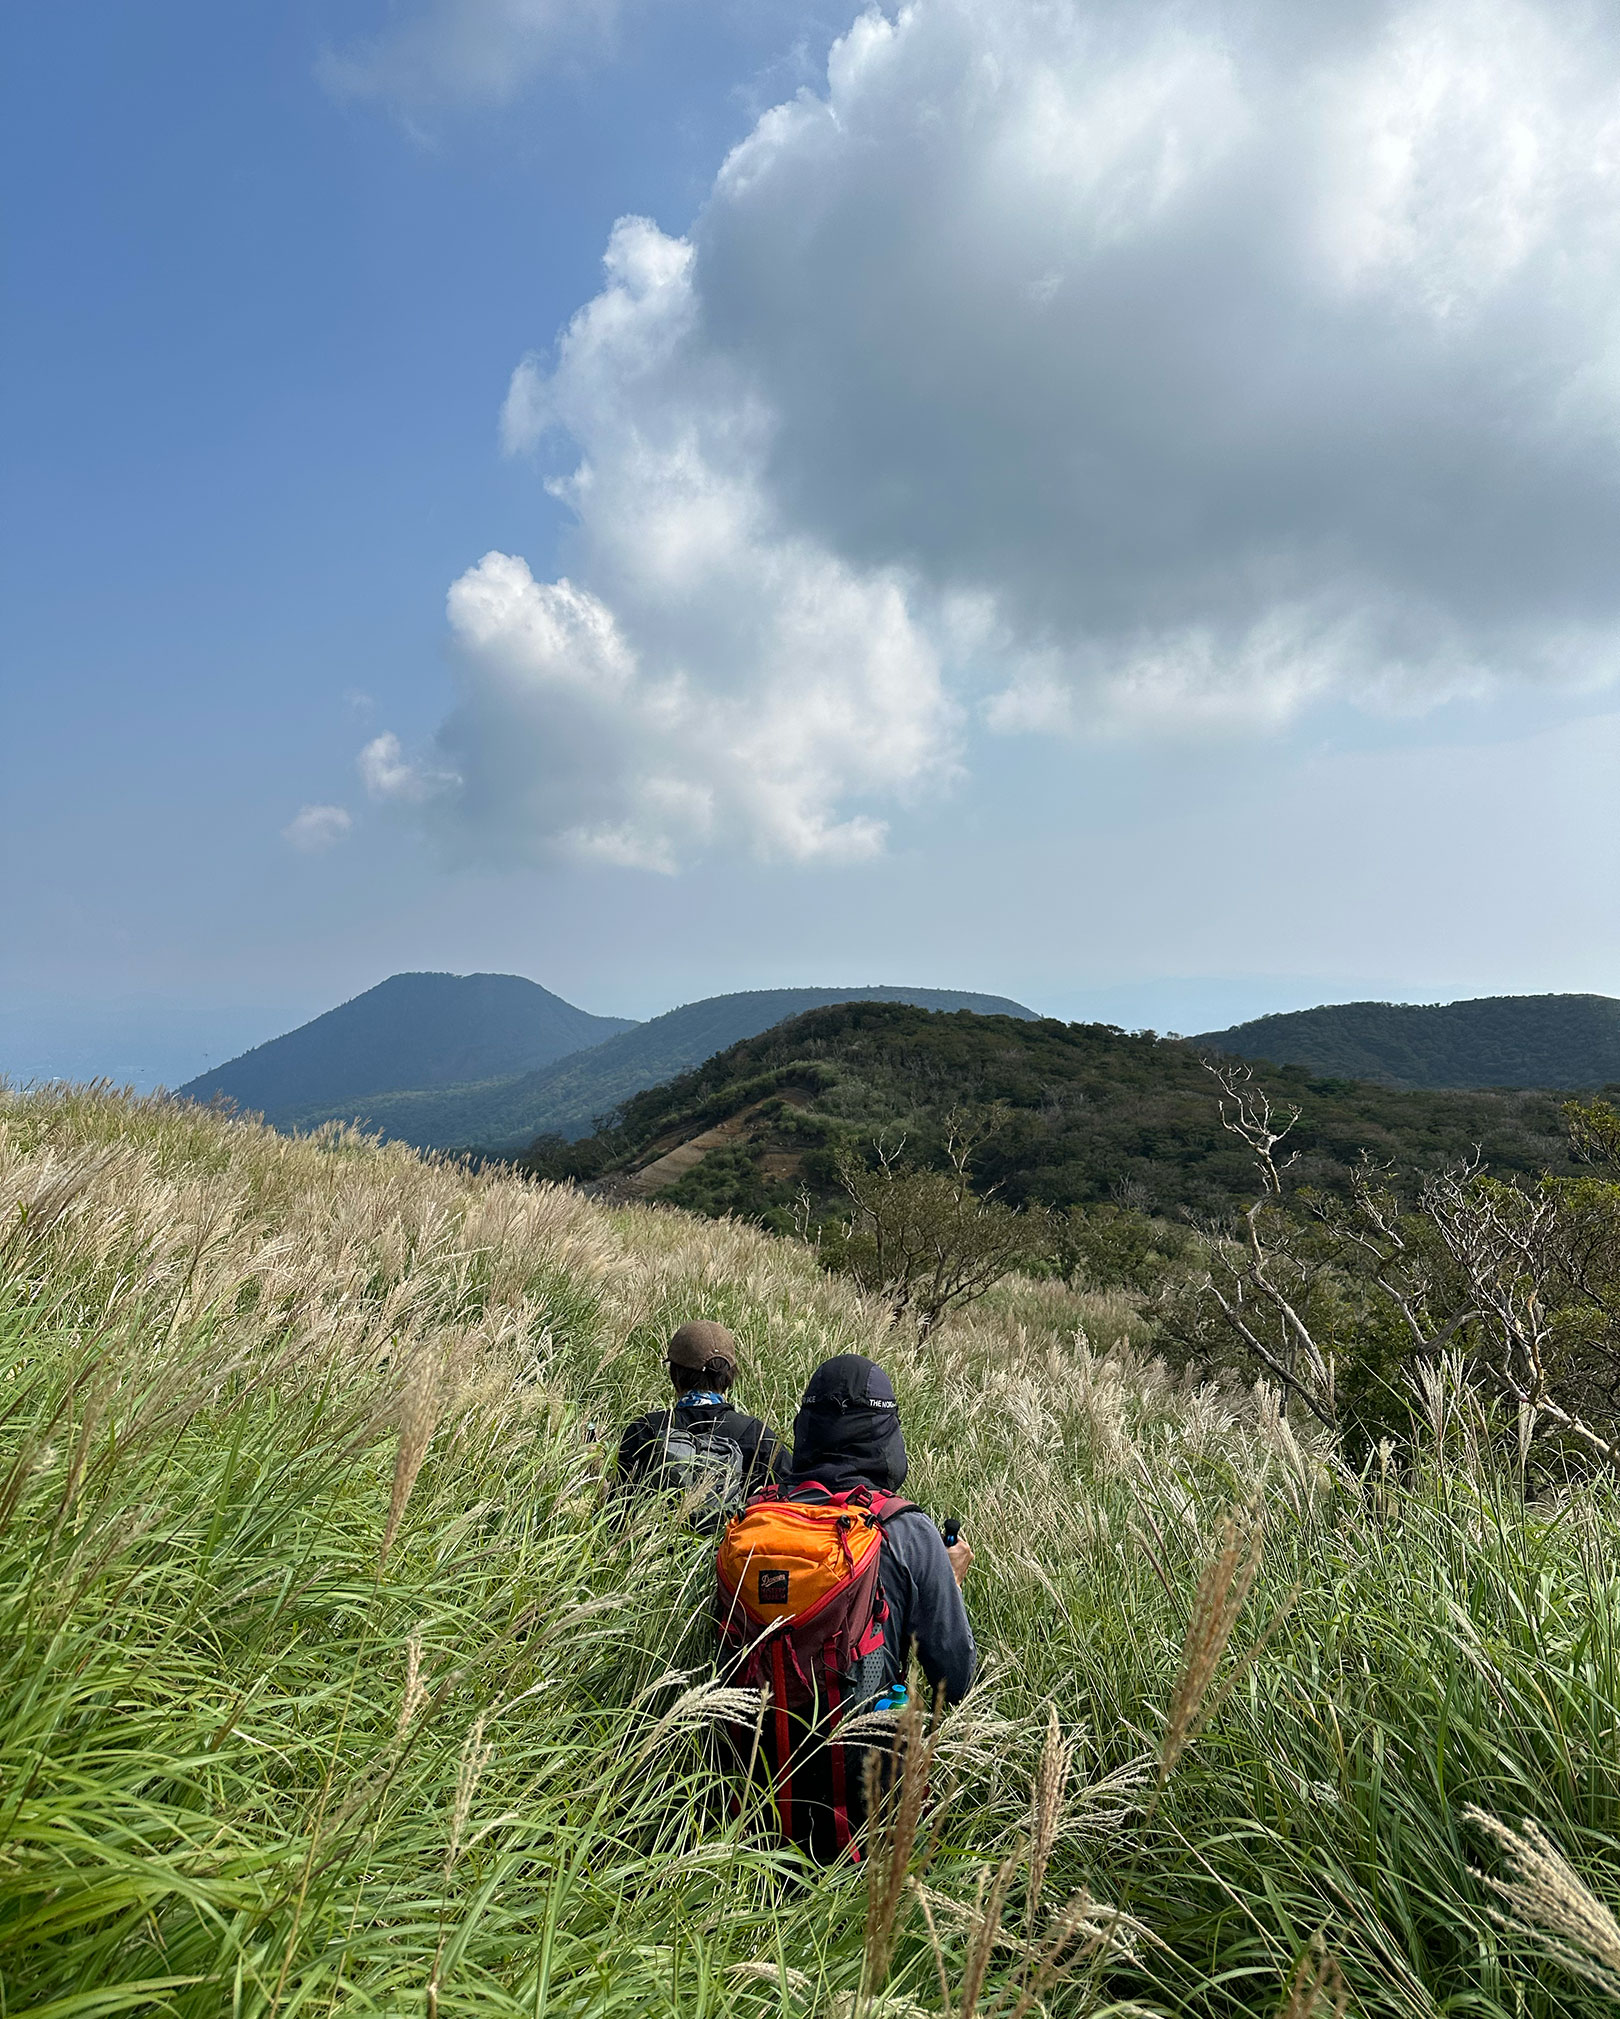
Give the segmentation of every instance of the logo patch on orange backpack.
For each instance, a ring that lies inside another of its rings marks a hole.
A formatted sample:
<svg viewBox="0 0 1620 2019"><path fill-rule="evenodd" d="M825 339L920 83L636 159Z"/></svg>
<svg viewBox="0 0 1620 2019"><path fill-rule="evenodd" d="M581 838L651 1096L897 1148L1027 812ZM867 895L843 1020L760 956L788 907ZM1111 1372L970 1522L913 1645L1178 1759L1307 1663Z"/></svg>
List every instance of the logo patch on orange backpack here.
<svg viewBox="0 0 1620 2019"><path fill-rule="evenodd" d="M730 1524L717 1554L718 1579L726 1594L724 1616L735 1602L756 1630L790 1620L803 1621L849 1586L879 1549L882 1531L867 1509L836 1504L785 1501L761 1496Z"/></svg>

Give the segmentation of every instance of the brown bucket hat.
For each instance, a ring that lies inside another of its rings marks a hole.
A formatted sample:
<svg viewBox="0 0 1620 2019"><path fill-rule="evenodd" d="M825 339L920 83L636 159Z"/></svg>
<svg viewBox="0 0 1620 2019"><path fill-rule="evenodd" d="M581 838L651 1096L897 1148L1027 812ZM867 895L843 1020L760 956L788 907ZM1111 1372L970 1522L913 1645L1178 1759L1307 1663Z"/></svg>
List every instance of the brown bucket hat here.
<svg viewBox="0 0 1620 2019"><path fill-rule="evenodd" d="M711 1361L723 1360L735 1375L738 1367L737 1343L730 1330L718 1322L699 1320L682 1324L669 1339L665 1357L670 1365L701 1372Z"/></svg>

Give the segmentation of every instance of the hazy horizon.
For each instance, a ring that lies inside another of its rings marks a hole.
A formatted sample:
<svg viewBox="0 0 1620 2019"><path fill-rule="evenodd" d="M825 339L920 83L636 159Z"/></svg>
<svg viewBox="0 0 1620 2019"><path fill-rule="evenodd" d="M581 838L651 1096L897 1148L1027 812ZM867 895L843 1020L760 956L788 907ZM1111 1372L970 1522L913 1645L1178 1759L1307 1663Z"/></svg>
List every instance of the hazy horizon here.
<svg viewBox="0 0 1620 2019"><path fill-rule="evenodd" d="M204 1070L303 1025L350 996L308 1004L236 1004L209 1009L157 1000L0 1006L0 1045L15 1063L5 1071L13 1083L107 1078L142 1092L181 1085ZM1301 979L1201 977L1095 989L1068 1006L1022 997L1018 991L938 977L865 976L867 984L964 989L1008 996L1047 1016L1183 1034L1219 1029L1272 1013L1356 1000L1439 1002L1459 999L1449 993L1415 996L1347 983L1342 990L1318 995ZM566 1000L595 1014L628 1016L643 1021L698 998L685 996L630 1009L606 1002ZM844 986L842 981L800 975L745 987ZM49 1022L49 1037L29 1036ZM550 988L542 975L526 977Z"/></svg>

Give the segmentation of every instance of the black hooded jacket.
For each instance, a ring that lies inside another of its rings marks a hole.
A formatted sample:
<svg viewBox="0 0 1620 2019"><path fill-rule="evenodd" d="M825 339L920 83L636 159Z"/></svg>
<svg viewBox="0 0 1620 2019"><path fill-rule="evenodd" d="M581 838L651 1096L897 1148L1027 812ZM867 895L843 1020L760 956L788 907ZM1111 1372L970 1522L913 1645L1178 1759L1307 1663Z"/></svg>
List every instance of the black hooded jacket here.
<svg viewBox="0 0 1620 2019"><path fill-rule="evenodd" d="M898 1493L908 1473L908 1459L892 1384L881 1367L859 1355L843 1355L823 1363L810 1380L794 1423L790 1496L807 1495L815 1485L837 1493L865 1485L886 1493ZM976 1645L940 1530L920 1509L893 1516L884 1526L879 1578L889 1610L886 1638L890 1682L904 1678L912 1648L931 1687L944 1684L947 1702L958 1702L971 1685L977 1664Z"/></svg>

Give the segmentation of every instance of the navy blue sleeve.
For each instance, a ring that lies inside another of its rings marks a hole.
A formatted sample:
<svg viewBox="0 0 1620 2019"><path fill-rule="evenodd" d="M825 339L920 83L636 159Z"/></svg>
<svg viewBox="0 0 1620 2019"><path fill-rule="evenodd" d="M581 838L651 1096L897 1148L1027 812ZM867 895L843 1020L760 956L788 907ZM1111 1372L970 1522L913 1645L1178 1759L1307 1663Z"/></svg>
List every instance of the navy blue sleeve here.
<svg viewBox="0 0 1620 2019"><path fill-rule="evenodd" d="M947 1703L955 1704L968 1692L977 1668L977 1650L962 1597L939 1530L928 1516L917 1510L897 1516L885 1526L881 1577L891 1613L887 1631L903 1677L912 1648L931 1687L944 1686Z"/></svg>
<svg viewBox="0 0 1620 2019"><path fill-rule="evenodd" d="M647 1467L651 1453L663 1431L668 1412L650 1412L628 1424L621 1437L617 1457L617 1471L621 1479L627 1481L640 1477Z"/></svg>

